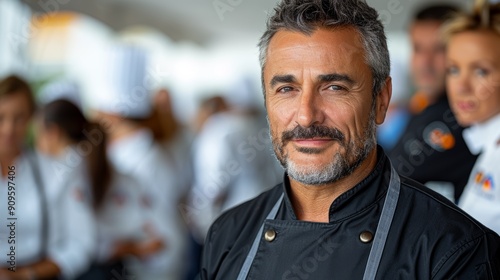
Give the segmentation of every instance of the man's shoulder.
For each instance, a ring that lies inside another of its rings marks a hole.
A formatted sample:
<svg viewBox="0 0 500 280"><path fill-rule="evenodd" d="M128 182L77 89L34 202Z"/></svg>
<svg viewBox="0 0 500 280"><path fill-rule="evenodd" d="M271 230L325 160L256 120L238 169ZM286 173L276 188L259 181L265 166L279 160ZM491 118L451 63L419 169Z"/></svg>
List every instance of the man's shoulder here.
<svg viewBox="0 0 500 280"><path fill-rule="evenodd" d="M430 105L417 115L417 116L422 117L438 119L440 119L444 118L447 113L451 112L451 110L449 104L448 99L443 97L440 97L437 101Z"/></svg>
<svg viewBox="0 0 500 280"><path fill-rule="evenodd" d="M401 176L401 186L402 190L400 198L402 198L401 205L406 205L407 209L402 212L412 216L412 221L419 223L425 228L436 233L442 232L446 234L456 234L462 236L468 236L472 238L478 235L482 235L493 232L487 228L473 218L451 201L443 196L419 183L409 178ZM415 216L420 217L417 220Z"/></svg>
<svg viewBox="0 0 500 280"><path fill-rule="evenodd" d="M432 279L455 279L456 276L460 276L464 279L498 279L496 278L487 278L498 274L497 270L500 264L500 238L496 233L484 226L447 199L413 180L402 177L401 181L402 207L398 208L402 214L398 217L400 226L397 236L405 236L405 242L398 245L398 250L426 252L431 255Z"/></svg>

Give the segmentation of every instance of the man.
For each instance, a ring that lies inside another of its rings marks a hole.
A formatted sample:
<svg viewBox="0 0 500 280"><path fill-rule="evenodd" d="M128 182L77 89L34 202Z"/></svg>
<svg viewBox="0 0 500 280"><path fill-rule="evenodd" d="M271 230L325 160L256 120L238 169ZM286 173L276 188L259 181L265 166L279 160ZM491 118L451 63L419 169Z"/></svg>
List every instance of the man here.
<svg viewBox="0 0 500 280"><path fill-rule="evenodd" d="M283 183L254 199L222 214L211 227L206 239L200 274L200 279L500 279L500 241L498 236L462 212L452 203L414 181L398 176L381 148L377 147L375 137L376 124L383 123L391 94L390 66L385 34L377 12L363 1L353 0L284 0L277 7L260 42L264 93L275 154L286 170Z"/></svg>
<svg viewBox="0 0 500 280"><path fill-rule="evenodd" d="M390 154L391 161L398 172L426 185L457 202L463 190L476 159L467 148L462 136L463 128L459 126L449 106L445 88L446 63L445 48L440 32L440 28L445 20L458 10L453 7L444 5L434 5L423 9L417 13L410 27L410 36L413 48L411 63L411 71L413 80L418 92L414 95L410 104L410 110L413 114L404 132Z"/></svg>

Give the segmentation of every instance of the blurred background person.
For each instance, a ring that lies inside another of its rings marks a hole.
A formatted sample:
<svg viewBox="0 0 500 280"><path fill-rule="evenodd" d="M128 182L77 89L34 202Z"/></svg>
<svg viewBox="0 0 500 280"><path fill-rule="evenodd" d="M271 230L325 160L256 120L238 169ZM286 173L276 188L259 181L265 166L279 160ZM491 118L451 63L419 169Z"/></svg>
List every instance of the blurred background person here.
<svg viewBox="0 0 500 280"><path fill-rule="evenodd" d="M182 190L180 204L187 204L187 197L191 188L194 176L193 171L191 151L194 134L177 120L173 110L171 96L170 92L164 87L160 87L159 89L153 92L152 100L153 110L152 114L146 121L146 125L152 130L155 141L161 145L165 157L171 163L174 169L173 172L176 176L176 180L179 182L179 186ZM184 279L193 279L196 275L198 271L199 265L198 261L201 248L194 239L191 231L189 231L189 236L186 248L186 254L188 261L186 264L186 275Z"/></svg>
<svg viewBox="0 0 500 280"><path fill-rule="evenodd" d="M171 96L170 92L166 88L162 87L153 93L152 102L153 107L151 116L146 121L147 126L152 130L155 141L161 145L165 153L165 157L171 162L174 168L173 172L176 174L176 179L182 192L183 200L191 188L193 175L192 162L190 154L193 137L192 133L177 120L173 110Z"/></svg>
<svg viewBox="0 0 500 280"><path fill-rule="evenodd" d="M459 199L476 158L468 149L462 137L463 128L458 124L449 106L446 94L445 81L446 66L445 47L440 31L442 25L457 9L453 6L433 4L432 6L426 7L417 12L409 29L412 47L411 73L417 92L410 102L410 110L412 114L406 128L398 142L389 155L393 164L399 173L422 183L444 195L455 202Z"/></svg>
<svg viewBox="0 0 500 280"><path fill-rule="evenodd" d="M222 97L216 96L207 100L200 109L198 120L200 129L193 147L193 156L195 175L188 216L193 223L198 241L202 244L211 223L224 211L256 196L279 182L281 176L280 169L272 155L268 128L266 122L254 101L254 91L245 81L241 81L230 91Z"/></svg>
<svg viewBox="0 0 500 280"><path fill-rule="evenodd" d="M194 118L192 126L196 134L200 133L204 127L207 120L212 116L219 113L226 112L229 108L227 103L224 97L217 95L206 98L201 101L197 112Z"/></svg>
<svg viewBox="0 0 500 280"><path fill-rule="evenodd" d="M62 81L52 83L44 87L39 97L45 105L41 109L37 115L36 136L37 146L40 151L54 158L62 166L70 166L68 171L75 180L80 179L82 184L89 187L85 193L93 208L96 225L96 255L93 259L94 263L89 271L79 277L78 280L104 280L111 279L117 275L122 275L130 272L124 265L124 260L129 256L144 258L154 254L162 249L162 240L154 237L143 236L144 228L148 226L146 222L147 212L151 211L142 202L144 198L139 185L133 178L116 172L108 163L106 152L106 136L99 124L88 121L78 106L68 100L80 100L78 87L73 83ZM67 161L74 158L78 160Z"/></svg>
<svg viewBox="0 0 500 280"><path fill-rule="evenodd" d="M0 164L2 171L0 197L5 209L0 212L1 223L0 232L0 246L1 252L0 279L55 279L60 276L66 279L73 279L88 268L95 248L94 224L89 203L83 194L86 187L80 176L76 177L70 172L59 172L62 168L67 170L68 166L61 166L26 147L28 127L35 108L35 102L28 84L16 76L8 76L0 81ZM7 211L8 199L16 202L12 210ZM8 220L9 217L15 217L16 221ZM7 271L12 267L16 272ZM16 188L9 190L9 186ZM15 196L15 200L8 198Z"/></svg>
<svg viewBox="0 0 500 280"><path fill-rule="evenodd" d="M203 99L200 104L197 112L191 123L192 133L195 135L194 140L196 138L203 128L206 121L213 115L224 112L228 110L228 106L224 98L217 95ZM203 239L200 235L200 231L196 223L188 223L190 233L189 248L188 252L189 256L188 273L186 279L195 279L199 272L199 268L201 264L201 258ZM186 202L185 207L181 207L181 211L185 211L185 216L190 210L188 204L194 202L189 200L189 196ZM183 155L191 160L195 157L192 153L194 153L192 146L188 154ZM189 222L189 217L185 219ZM192 190L191 193L195 193Z"/></svg>
<svg viewBox="0 0 500 280"><path fill-rule="evenodd" d="M456 17L446 25L445 32L448 38L448 74L447 79L448 91L451 107L461 125L471 127L464 131L464 139L472 152L480 155L471 173L463 195L459 202L459 206L478 220L500 234L500 68L500 4L490 4L484 0L477 0L473 11Z"/></svg>
<svg viewBox="0 0 500 280"><path fill-rule="evenodd" d="M165 153L161 145L155 141L152 131L144 125L145 120L151 117L152 109L150 89L145 82L147 78L146 68L147 62L147 54L140 48L125 44L117 44L109 49L107 59L97 78L101 78L102 86L99 92L94 92L91 97L90 106L93 116L104 128L108 136L107 150L108 158L112 166L119 172L133 177L141 186L143 192L147 194L142 202L151 209L147 218L149 226L144 229L144 235L161 239L162 243L157 245L163 247L157 253L147 258L129 260L128 264L131 269L131 274L140 279L152 280L157 279L178 279L185 273L187 232L185 224L182 220L178 206L185 192L184 186L176 173L175 165L165 157Z"/></svg>

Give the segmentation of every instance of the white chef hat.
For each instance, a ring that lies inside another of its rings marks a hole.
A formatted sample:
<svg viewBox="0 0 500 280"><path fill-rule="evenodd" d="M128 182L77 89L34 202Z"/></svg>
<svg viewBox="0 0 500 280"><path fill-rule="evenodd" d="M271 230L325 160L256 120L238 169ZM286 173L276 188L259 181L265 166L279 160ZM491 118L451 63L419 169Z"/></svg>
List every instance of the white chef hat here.
<svg viewBox="0 0 500 280"><path fill-rule="evenodd" d="M152 111L152 106L150 96L150 83L148 83L147 71L146 67L147 63L147 53L142 49L135 46L124 44L115 44L109 49L99 67L101 75L98 79L98 86L93 91L89 102L92 109L103 112L118 115L127 118L132 118L143 119L149 117Z"/></svg>
<svg viewBox="0 0 500 280"><path fill-rule="evenodd" d="M40 104L45 105L51 102L56 100L63 99L71 102L81 109L82 109L82 100L80 94L80 89L76 83L70 80L66 79L60 79L62 80L57 80L46 85L41 89L38 95L38 100Z"/></svg>
<svg viewBox="0 0 500 280"><path fill-rule="evenodd" d="M260 106L264 107L261 97L262 97L258 92L252 82L248 77L242 77L234 81L231 85L227 87L224 93L224 97L231 107L239 109L248 109L259 108Z"/></svg>

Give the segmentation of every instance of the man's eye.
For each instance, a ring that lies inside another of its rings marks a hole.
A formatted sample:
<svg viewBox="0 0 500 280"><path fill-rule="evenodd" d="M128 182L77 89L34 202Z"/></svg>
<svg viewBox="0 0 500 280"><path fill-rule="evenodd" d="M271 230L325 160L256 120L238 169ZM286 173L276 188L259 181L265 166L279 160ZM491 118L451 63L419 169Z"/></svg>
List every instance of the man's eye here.
<svg viewBox="0 0 500 280"><path fill-rule="evenodd" d="M284 87L283 87L279 89L278 88L278 92L283 93L285 93L293 91L293 88L288 86Z"/></svg>
<svg viewBox="0 0 500 280"><path fill-rule="evenodd" d="M337 91L345 90L346 89L341 86L335 85L331 85L326 89L330 90Z"/></svg>

